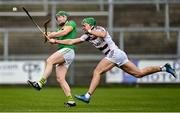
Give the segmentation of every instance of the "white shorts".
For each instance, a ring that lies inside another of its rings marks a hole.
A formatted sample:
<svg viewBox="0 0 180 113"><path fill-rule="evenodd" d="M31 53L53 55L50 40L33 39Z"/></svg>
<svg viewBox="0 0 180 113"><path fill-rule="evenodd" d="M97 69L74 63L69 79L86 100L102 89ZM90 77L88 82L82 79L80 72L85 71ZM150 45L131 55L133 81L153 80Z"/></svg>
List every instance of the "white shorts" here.
<svg viewBox="0 0 180 113"><path fill-rule="evenodd" d="M110 61L114 63L119 67L128 62L129 61L127 56L125 52L119 49L116 49L112 50L107 54L105 58Z"/></svg>
<svg viewBox="0 0 180 113"><path fill-rule="evenodd" d="M63 56L65 60L65 61L64 65L68 68L73 61L75 57L75 54L74 49L68 48L64 48L57 51L61 54L63 54ZM58 66L57 64L56 66Z"/></svg>

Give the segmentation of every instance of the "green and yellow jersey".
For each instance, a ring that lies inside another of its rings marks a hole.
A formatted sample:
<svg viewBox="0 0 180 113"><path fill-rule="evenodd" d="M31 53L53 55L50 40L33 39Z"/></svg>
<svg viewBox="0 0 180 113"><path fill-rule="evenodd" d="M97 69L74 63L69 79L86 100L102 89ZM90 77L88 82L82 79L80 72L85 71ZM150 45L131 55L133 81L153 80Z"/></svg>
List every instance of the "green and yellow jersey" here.
<svg viewBox="0 0 180 113"><path fill-rule="evenodd" d="M73 30L66 35L64 36L57 37L58 40L71 39L77 38L76 37L77 32L76 29L76 23L73 21L67 21L64 26L72 26L73 28ZM68 45L62 44L58 44L58 49L67 48L69 48L74 49L75 47L75 45ZM61 31L63 28L64 27L60 28L62 27L58 27L57 30L57 31Z"/></svg>

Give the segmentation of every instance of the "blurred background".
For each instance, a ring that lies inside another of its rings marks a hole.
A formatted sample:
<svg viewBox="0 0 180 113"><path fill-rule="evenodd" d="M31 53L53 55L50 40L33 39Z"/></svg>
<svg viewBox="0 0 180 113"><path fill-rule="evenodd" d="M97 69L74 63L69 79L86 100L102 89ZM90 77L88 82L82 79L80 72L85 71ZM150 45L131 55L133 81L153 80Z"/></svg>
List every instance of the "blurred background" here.
<svg viewBox="0 0 180 113"><path fill-rule="evenodd" d="M38 80L41 76L43 72L46 58L57 50L56 45L52 45L44 42L42 34L38 30L23 11L21 7L24 6L28 10L30 14L38 24L44 30L43 24L47 19L51 18L52 21L48 24L48 31L55 31L56 27L55 15L58 11L63 10L69 12L71 19L77 22L78 29L78 38L83 33L80 24L83 18L88 17L94 17L96 20L98 25L105 27L109 32L117 45L128 54L129 59L133 61L137 66L141 68L152 65L162 65L168 62L176 69L178 75L176 79L165 73L158 73L139 79L132 77L118 69L114 68L102 76L101 85L103 86L109 84L155 84L180 84L180 27L180 0L0 0L0 85L7 85L26 84L27 79ZM85 86L89 85L92 76L93 70L99 61L104 57L101 52L97 50L91 45L87 43L83 43L76 47L76 58L74 62L71 66L68 73L67 79L71 86ZM48 80L47 85L52 86L57 86L57 84L54 70ZM17 7L17 11L13 11L13 7Z"/></svg>

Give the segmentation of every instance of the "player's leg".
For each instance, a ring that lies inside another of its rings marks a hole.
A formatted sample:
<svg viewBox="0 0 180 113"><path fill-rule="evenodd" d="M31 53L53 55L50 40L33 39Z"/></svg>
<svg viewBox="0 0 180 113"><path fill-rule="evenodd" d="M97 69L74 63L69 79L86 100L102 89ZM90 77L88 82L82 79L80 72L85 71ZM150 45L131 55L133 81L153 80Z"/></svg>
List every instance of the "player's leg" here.
<svg viewBox="0 0 180 113"><path fill-rule="evenodd" d="M84 102L89 103L90 99L90 97L94 92L100 81L101 75L102 74L106 72L115 66L115 64L107 59L105 58L101 60L95 69L93 73L93 78L92 78L88 92L84 95L75 95L76 98Z"/></svg>
<svg viewBox="0 0 180 113"><path fill-rule="evenodd" d="M52 71L53 65L56 64L61 64L65 61L63 55L64 54L62 54L57 51L58 52L56 52L48 58L46 62L46 66L43 76L44 79L47 79L51 73Z"/></svg>
<svg viewBox="0 0 180 113"><path fill-rule="evenodd" d="M88 91L90 94L94 94L93 93L98 85L99 84L101 75L114 67L116 65L114 63L110 61L105 58L101 60L96 67L93 73L93 78L92 78L90 86Z"/></svg>
<svg viewBox="0 0 180 113"><path fill-rule="evenodd" d="M151 66L141 69L140 69L137 67L135 67L137 66L130 61L128 61L128 62L124 64L121 66L120 67L122 70L138 78L140 78L147 75L161 71L161 68L158 66Z"/></svg>
<svg viewBox="0 0 180 113"><path fill-rule="evenodd" d="M176 77L176 75L175 70L168 64L163 65L165 66L149 66L142 69L140 69L134 64L130 61L128 61L128 62L124 64L121 66L120 67L121 69L130 74L138 78L140 78L148 75L151 74L162 71L165 71L171 74L175 77Z"/></svg>
<svg viewBox="0 0 180 113"><path fill-rule="evenodd" d="M58 52L53 53L46 61L46 65L43 75L39 81L38 82L34 81L32 81L28 80L28 84L29 84L35 88L35 89L40 90L44 84L45 84L47 79L51 73L52 71L53 65L56 64L61 64L65 61L64 60L63 54L62 54L57 51Z"/></svg>
<svg viewBox="0 0 180 113"><path fill-rule="evenodd" d="M69 86L67 82L66 81L66 76L68 68L64 65L57 65L56 68L56 72L57 80L62 89L63 89L64 93L65 94L67 98L67 102L64 104L69 107L76 106L76 104L72 96L70 87Z"/></svg>
<svg viewBox="0 0 180 113"><path fill-rule="evenodd" d="M108 59L115 63L115 64L126 72L138 78L154 73L162 71L165 71L171 74L175 77L176 77L176 75L175 70L168 64L163 65L165 66L150 66L143 69L140 69L130 61L129 61L125 52L120 50L121 49L116 49L112 54L113 57L107 56L107 60Z"/></svg>

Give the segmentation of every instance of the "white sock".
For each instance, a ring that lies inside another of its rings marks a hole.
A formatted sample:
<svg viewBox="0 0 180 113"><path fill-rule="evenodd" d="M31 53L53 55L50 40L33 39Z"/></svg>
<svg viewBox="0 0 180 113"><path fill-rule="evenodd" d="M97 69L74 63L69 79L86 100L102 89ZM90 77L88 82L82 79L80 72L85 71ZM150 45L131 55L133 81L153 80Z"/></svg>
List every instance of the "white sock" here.
<svg viewBox="0 0 180 113"><path fill-rule="evenodd" d="M39 82L37 82L40 87L42 88L43 85Z"/></svg>
<svg viewBox="0 0 180 113"><path fill-rule="evenodd" d="M69 101L67 102L72 104L76 102L74 101L70 100L72 101Z"/></svg>
<svg viewBox="0 0 180 113"><path fill-rule="evenodd" d="M91 95L88 93L86 93L85 96L86 98L90 98Z"/></svg>
<svg viewBox="0 0 180 113"><path fill-rule="evenodd" d="M162 71L166 71L166 67L164 66L160 66L161 70Z"/></svg>

